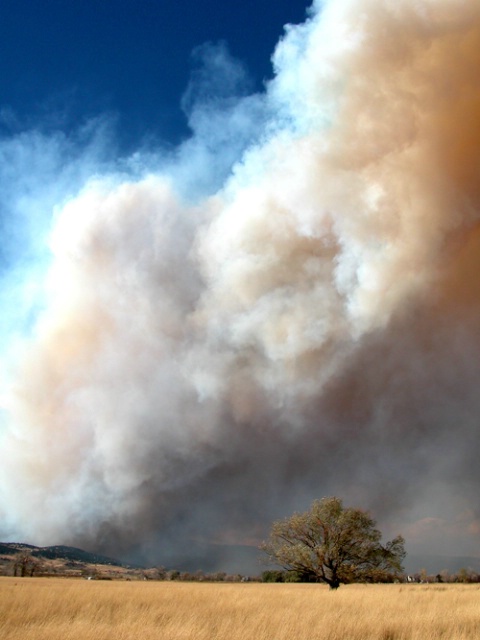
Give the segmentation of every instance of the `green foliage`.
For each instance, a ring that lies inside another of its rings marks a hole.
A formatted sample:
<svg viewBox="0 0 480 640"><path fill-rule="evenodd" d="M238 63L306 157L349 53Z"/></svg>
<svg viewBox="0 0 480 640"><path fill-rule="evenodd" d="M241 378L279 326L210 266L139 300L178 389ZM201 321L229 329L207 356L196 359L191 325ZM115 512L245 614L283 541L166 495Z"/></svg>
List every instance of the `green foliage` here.
<svg viewBox="0 0 480 640"><path fill-rule="evenodd" d="M402 562L405 556L403 537L399 536L385 545L381 545L381 532L375 528L376 523L367 512L352 508L344 508L341 500L335 497L315 501L309 511L273 523L269 540L261 547L275 563L283 567L286 571L294 573L300 581L327 583L334 590L342 583L391 581L392 577L402 571Z"/></svg>
<svg viewBox="0 0 480 640"><path fill-rule="evenodd" d="M281 583L285 582L285 572L278 570L267 570L262 572L261 579L262 577L262 582L269 583Z"/></svg>

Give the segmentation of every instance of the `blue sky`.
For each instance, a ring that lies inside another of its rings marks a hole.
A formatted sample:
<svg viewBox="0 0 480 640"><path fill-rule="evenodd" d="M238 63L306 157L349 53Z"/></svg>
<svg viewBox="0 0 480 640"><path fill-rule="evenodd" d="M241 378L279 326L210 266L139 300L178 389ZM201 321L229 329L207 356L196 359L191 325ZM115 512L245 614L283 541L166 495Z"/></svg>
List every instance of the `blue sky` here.
<svg viewBox="0 0 480 640"><path fill-rule="evenodd" d="M231 166L239 158L247 143L256 137L261 116L236 131L229 121L228 108L215 110L219 119L213 136L218 136L208 162L194 160L205 151L205 137L211 141L211 134L200 130L205 124L189 121L194 104L205 99L205 88L224 97L229 91L235 97L264 92L265 81L273 76L271 57L287 23L303 23L309 6L306 0L263 0L224 4L208 0L101 0L4 0L0 5L0 278L8 273L7 299L12 298L11 283L24 279L10 269L38 267L46 250L52 212L65 198L76 193L93 174L117 171L124 158L131 158L138 150L141 163L153 171L168 157L179 156L180 183L191 193L213 191L221 185ZM220 67L211 64L205 73L205 59L214 51L220 52Z"/></svg>
<svg viewBox="0 0 480 640"><path fill-rule="evenodd" d="M34 126L68 131L82 124L86 118L106 114L117 121L119 141L123 146L133 148L139 139L153 136L167 143L176 144L188 134L187 121L180 107L181 97L187 87L193 64L192 53L201 44L225 42L232 56L239 59L249 70L253 89L258 90L272 73L270 57L286 23L303 22L307 6L306 0L245 0L241 2L221 3L211 0L2 0L0 11L0 136Z"/></svg>

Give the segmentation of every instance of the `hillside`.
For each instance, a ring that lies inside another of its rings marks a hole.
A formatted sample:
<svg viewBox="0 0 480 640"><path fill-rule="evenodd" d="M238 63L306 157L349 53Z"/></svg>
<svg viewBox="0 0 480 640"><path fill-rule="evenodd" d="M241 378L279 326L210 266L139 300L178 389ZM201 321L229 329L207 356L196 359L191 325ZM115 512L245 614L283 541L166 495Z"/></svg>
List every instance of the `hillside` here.
<svg viewBox="0 0 480 640"><path fill-rule="evenodd" d="M60 545L43 547L39 547L23 543L0 543L0 555L10 555L15 554L21 551L28 551L35 557L53 559L62 559L93 564L97 564L121 566L125 566L124 563L110 557L99 554L92 553L75 547Z"/></svg>
<svg viewBox="0 0 480 640"><path fill-rule="evenodd" d="M127 565L116 559L99 554L93 553L74 547L60 545L41 547L24 543L10 542L6 543L0 542L0 575L8 575L21 574L19 568L15 569L19 557L23 554L27 554L29 561L27 575L33 570L35 575L52 576L86 577L90 578L95 577L104 579L142 577L144 572L139 568Z"/></svg>

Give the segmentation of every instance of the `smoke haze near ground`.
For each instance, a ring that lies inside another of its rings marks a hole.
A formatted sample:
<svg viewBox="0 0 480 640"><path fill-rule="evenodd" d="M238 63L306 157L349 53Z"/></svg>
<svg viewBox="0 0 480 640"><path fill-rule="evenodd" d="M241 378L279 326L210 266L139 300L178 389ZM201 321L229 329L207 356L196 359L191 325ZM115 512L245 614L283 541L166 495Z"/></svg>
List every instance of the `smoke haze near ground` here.
<svg viewBox="0 0 480 640"><path fill-rule="evenodd" d="M69 158L59 179L63 190L41 200L52 213L48 253L38 267L35 314L18 336L18 299L28 277L7 278L17 312L7 309L4 333L13 345L5 354L0 480L0 536L42 544L72 544L168 564L184 560L195 545L257 543L265 536L271 520L307 507L313 499L334 494L371 511L387 534L403 533L413 551L474 554L480 533L478 486L480 379L480 6L475 0L335 0L314 4L304 25L288 27L274 54L275 77L263 95L249 95L246 72L222 46L199 50L205 67L216 69L216 83L199 70L183 101L194 135L172 154L141 153L120 165L105 161L104 144L90 137L82 156L50 146L53 158ZM7 142L2 142L2 168L8 160ZM54 161L48 179L59 176Z"/></svg>

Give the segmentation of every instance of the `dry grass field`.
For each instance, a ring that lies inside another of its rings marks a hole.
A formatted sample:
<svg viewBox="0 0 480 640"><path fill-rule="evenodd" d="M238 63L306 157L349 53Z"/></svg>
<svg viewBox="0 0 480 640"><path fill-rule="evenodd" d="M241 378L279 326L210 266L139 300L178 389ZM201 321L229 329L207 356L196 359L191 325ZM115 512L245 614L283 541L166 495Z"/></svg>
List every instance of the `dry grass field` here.
<svg viewBox="0 0 480 640"><path fill-rule="evenodd" d="M480 638L480 587L476 585L360 585L342 586L336 593L323 586L300 584L281 584L239 583L229 584L126 581L91 581L75 579L19 578L2 577L0 581L0 639L5 640L217 640L432 640L436 639L453 640Z"/></svg>

